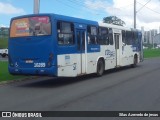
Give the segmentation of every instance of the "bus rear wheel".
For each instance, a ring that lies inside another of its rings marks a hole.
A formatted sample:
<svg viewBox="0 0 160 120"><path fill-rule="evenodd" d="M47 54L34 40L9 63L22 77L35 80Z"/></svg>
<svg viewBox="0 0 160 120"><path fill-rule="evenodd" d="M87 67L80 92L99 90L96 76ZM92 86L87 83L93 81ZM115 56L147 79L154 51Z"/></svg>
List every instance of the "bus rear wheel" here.
<svg viewBox="0 0 160 120"><path fill-rule="evenodd" d="M97 65L97 76L102 76L104 72L104 63L102 59L99 59Z"/></svg>

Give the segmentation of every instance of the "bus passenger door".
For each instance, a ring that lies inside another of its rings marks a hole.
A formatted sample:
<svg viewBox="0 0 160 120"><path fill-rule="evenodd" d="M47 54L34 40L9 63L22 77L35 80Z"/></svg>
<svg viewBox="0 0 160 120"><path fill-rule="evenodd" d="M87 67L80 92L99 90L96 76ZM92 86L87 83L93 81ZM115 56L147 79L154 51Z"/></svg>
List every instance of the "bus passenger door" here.
<svg viewBox="0 0 160 120"><path fill-rule="evenodd" d="M116 33L114 33L115 46L116 58L116 67L119 67L120 65L120 35Z"/></svg>
<svg viewBox="0 0 160 120"><path fill-rule="evenodd" d="M79 67L78 71L78 75L85 74L86 72L86 31L84 30L78 30L80 29L76 30L77 45L77 49L79 54L78 55L77 57L78 69Z"/></svg>

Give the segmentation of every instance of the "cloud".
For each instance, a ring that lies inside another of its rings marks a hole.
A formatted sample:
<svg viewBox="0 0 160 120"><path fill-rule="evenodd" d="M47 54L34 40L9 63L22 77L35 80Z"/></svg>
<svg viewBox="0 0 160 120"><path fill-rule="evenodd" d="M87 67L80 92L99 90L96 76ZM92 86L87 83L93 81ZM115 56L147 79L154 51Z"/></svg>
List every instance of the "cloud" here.
<svg viewBox="0 0 160 120"><path fill-rule="evenodd" d="M8 3L4 3L0 2L0 14L23 14L26 12L21 8L17 8L12 5Z"/></svg>
<svg viewBox="0 0 160 120"><path fill-rule="evenodd" d="M97 12L95 11L100 10L104 12L103 14L108 14L108 16L116 16L120 18L124 21L125 21L127 27L132 27L133 29L133 11L134 5L133 0L128 0L124 1L120 0L113 0L113 4L109 3L109 1L99 0L98 1L94 0L86 0L85 3L86 7L90 8L91 10ZM144 26L147 30L150 29L158 29L160 25L160 13L159 8L160 4L160 0L151 0L145 7L144 5L149 1L147 0L143 0L139 1L141 2L137 1L137 28L141 29L141 26Z"/></svg>
<svg viewBox="0 0 160 120"><path fill-rule="evenodd" d="M2 27L7 27L5 25L1 24L0 25L0 29Z"/></svg>
<svg viewBox="0 0 160 120"><path fill-rule="evenodd" d="M136 8L137 6L136 12L137 10L137 28L141 28L139 27L143 26L147 29L154 29L156 28L157 30L160 25L160 13L158 13L159 9L160 1L158 0L153 0L149 2L145 7L144 5L149 1L147 0L141 0L139 3L137 0L137 4ZM118 13L118 10L116 13L120 15L120 16L127 24L127 26L132 27L133 25L133 10L134 4L132 4L133 2L133 0L128 0L124 2L126 3L122 3L122 1L120 0L114 0L113 8L114 7L120 8L123 4L124 5L128 6L127 5L131 4L133 6L130 6L123 8L120 9ZM125 16L126 15L128 16Z"/></svg>
<svg viewBox="0 0 160 120"><path fill-rule="evenodd" d="M95 10L98 10L105 9L107 5L108 7L109 5L110 4L100 0L98 1L90 0L86 0L85 3L85 4L87 7L87 8Z"/></svg>

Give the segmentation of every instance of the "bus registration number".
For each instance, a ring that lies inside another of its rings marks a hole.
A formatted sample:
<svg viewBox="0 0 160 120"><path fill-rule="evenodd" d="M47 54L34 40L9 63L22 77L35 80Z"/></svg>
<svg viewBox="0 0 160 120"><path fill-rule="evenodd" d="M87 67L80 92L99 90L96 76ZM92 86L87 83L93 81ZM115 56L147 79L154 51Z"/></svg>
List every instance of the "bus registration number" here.
<svg viewBox="0 0 160 120"><path fill-rule="evenodd" d="M38 68L37 67L43 68L41 67L46 67L46 64L44 63L34 63L34 67Z"/></svg>

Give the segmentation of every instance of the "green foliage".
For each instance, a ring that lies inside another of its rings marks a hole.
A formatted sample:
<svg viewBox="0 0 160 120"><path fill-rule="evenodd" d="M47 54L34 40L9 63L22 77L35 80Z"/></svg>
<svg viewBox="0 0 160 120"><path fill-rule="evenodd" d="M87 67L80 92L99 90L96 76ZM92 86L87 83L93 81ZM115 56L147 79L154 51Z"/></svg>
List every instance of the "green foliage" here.
<svg viewBox="0 0 160 120"><path fill-rule="evenodd" d="M8 48L8 36L4 37L0 36L0 48Z"/></svg>
<svg viewBox="0 0 160 120"><path fill-rule="evenodd" d="M10 74L9 75L8 68L8 62L1 62L0 60L0 82L4 81L8 81L12 80L25 78L25 76L14 76Z"/></svg>
<svg viewBox="0 0 160 120"><path fill-rule="evenodd" d="M8 42L9 32L9 28L1 27L0 27L0 48L7 48L8 46Z"/></svg>
<svg viewBox="0 0 160 120"><path fill-rule="evenodd" d="M160 49L145 49L144 52L144 58L151 58L156 57L160 57Z"/></svg>
<svg viewBox="0 0 160 120"><path fill-rule="evenodd" d="M104 23L112 24L122 26L126 25L125 24L125 22L119 18L115 16L107 16L109 17L104 17L103 20Z"/></svg>

